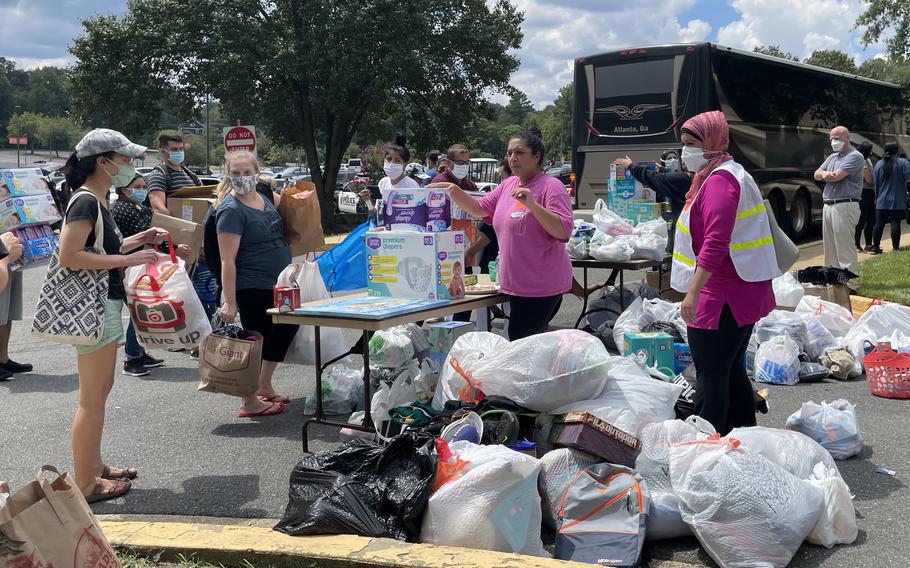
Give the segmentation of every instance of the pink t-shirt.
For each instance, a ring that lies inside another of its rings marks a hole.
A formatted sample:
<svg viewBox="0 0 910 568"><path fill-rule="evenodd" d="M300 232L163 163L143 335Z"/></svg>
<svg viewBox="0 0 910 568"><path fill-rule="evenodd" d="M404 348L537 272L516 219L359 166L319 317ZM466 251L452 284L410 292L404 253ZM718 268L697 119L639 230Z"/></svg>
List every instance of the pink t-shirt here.
<svg viewBox="0 0 910 568"><path fill-rule="evenodd" d="M510 195L512 190L521 186L519 176L513 176L506 179L490 193L478 199L479 204L488 212L499 243L498 279L503 293L523 297L544 297L562 294L571 289L572 281L571 262L564 243L569 239L560 240L547 233L530 211ZM573 224L572 208L564 185L556 178L542 173L525 185L532 193L537 202L560 218L567 235L571 235Z"/></svg>
<svg viewBox="0 0 910 568"><path fill-rule="evenodd" d="M691 207L690 228L692 242L698 265L713 274L700 293L696 313L696 321L691 327L703 329L717 329L720 316L724 303L728 305L739 326L753 324L773 310L776 304L771 281L747 282L738 276L729 251L730 242L735 221L740 191L740 187L734 176L726 171L719 171L710 175Z"/></svg>

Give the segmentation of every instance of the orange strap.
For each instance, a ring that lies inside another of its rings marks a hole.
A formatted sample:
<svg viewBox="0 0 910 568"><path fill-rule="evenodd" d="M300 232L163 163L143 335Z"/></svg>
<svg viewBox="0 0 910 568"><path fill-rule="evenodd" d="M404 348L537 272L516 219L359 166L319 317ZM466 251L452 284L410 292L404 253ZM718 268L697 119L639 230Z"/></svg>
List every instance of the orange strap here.
<svg viewBox="0 0 910 568"><path fill-rule="evenodd" d="M454 357L449 357L449 363L453 370L465 380L467 385L458 391L459 400L470 403L475 404L484 398L484 394L480 389L479 383L474 381L470 373L463 370L457 361Z"/></svg>

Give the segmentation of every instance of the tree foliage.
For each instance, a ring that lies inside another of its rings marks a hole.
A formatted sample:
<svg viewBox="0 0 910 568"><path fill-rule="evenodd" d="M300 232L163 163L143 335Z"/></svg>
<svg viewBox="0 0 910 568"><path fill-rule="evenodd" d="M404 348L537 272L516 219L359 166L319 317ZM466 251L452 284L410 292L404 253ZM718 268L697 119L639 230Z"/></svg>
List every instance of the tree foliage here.
<svg viewBox="0 0 910 568"><path fill-rule="evenodd" d="M856 28L865 28L861 41L866 46L884 41L888 48L889 54L892 60L898 61L910 59L910 3L905 0L867 0L865 4L866 8L856 21Z"/></svg>
<svg viewBox="0 0 910 568"><path fill-rule="evenodd" d="M768 45L766 46L756 46L753 50L753 52L798 62L800 58L787 51L782 50L779 45Z"/></svg>
<svg viewBox="0 0 910 568"><path fill-rule="evenodd" d="M69 152L83 135L84 130L78 125L66 117L52 116L30 112L12 115L6 125L6 129L11 136L22 137L27 137L29 141L28 146L33 150L41 145L55 152L58 157L60 149Z"/></svg>
<svg viewBox="0 0 910 568"><path fill-rule="evenodd" d="M821 50L813 51L808 58L804 59L804 63L837 71L854 74L858 71L854 60L846 53L841 50L831 50Z"/></svg>

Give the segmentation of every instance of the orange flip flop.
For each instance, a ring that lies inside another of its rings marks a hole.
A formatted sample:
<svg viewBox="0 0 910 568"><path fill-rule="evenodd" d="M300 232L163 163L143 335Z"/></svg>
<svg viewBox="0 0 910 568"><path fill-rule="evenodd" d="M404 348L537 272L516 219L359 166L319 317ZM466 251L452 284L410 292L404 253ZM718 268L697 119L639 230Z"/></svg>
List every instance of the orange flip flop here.
<svg viewBox="0 0 910 568"><path fill-rule="evenodd" d="M250 413L242 411L238 412L238 417L247 418L267 416L277 415L284 412L284 405L280 403L271 403L270 406L259 412L254 413Z"/></svg>

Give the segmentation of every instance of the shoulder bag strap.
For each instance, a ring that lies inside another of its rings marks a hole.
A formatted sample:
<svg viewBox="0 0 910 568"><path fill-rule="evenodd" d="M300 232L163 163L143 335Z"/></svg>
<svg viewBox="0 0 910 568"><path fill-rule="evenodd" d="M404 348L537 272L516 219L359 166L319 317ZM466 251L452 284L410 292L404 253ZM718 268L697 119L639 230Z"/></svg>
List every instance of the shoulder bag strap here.
<svg viewBox="0 0 910 568"><path fill-rule="evenodd" d="M95 240L95 249L101 254L106 254L103 244L104 242L104 227L101 207L101 203L91 191L81 187L70 199L66 209L67 213L74 202L81 196L86 194L95 199L98 209L98 213L94 228ZM66 214L64 214L64 225L67 223Z"/></svg>

